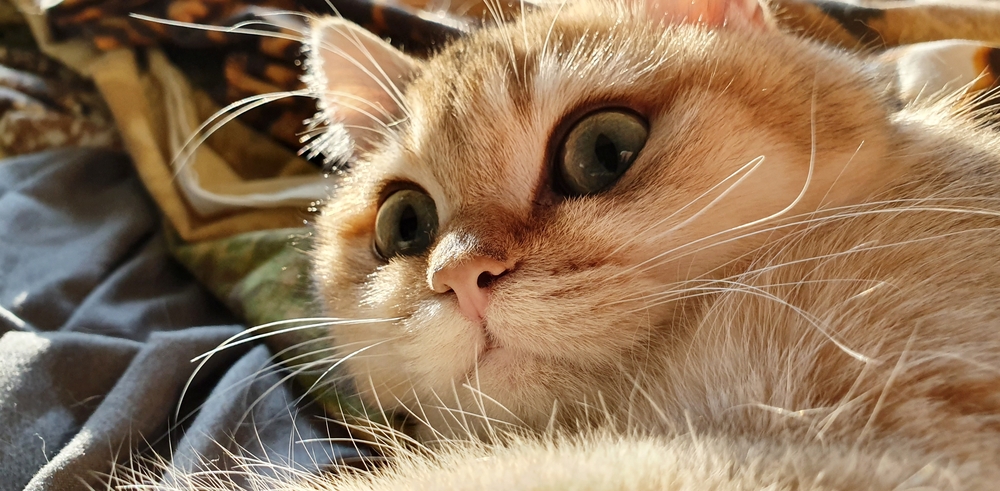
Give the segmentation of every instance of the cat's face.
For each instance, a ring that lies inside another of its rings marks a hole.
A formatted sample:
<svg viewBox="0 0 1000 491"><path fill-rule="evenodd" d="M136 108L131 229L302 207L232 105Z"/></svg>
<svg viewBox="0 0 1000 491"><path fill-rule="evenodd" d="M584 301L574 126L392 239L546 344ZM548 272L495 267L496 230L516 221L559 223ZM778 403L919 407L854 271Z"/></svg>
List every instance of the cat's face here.
<svg viewBox="0 0 1000 491"><path fill-rule="evenodd" d="M354 166L317 221L316 282L330 316L385 321L335 328L334 334L360 391L371 404L411 410L440 429L476 418L433 411L436 406L537 426L546 424L554 406L615 405L626 399L635 377L683 359L683 347L698 314L711 300L699 287L701 280L720 277L752 259L753 252L786 229L757 233L795 215L860 201L889 177L879 165L890 132L876 85L859 65L753 23L726 26L664 21L644 6L580 2L526 16L521 21L473 34L424 63L393 54L404 88L399 113L400 117Z"/></svg>

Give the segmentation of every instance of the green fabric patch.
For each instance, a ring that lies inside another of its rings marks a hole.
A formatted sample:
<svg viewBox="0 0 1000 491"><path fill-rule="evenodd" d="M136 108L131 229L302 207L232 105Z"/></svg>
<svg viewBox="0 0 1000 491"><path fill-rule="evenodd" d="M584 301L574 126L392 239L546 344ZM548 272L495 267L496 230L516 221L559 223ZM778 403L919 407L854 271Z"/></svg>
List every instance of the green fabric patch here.
<svg viewBox="0 0 1000 491"><path fill-rule="evenodd" d="M245 233L218 240L186 243L173 231L168 230L169 245L174 256L207 288L250 326L234 343L262 339L293 375L299 386L326 409L328 413L341 416L347 422L369 421L383 424L379 411L367 411L350 383L343 382L343 374L331 361L333 341L318 315L322 310L315 300L310 272L310 252L312 245L312 230L307 228L269 230Z"/></svg>

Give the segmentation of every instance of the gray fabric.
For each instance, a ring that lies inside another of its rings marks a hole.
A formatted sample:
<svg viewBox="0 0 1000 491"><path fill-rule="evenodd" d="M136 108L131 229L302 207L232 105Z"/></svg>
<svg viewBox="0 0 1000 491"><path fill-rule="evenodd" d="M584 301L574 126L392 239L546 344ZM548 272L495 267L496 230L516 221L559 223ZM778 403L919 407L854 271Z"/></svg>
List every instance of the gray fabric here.
<svg viewBox="0 0 1000 491"><path fill-rule="evenodd" d="M67 490L101 488L115 461L126 464L137 450L173 459L174 467L195 471L201 461L226 469L236 455L314 470L354 451L329 442L331 431L320 416L296 405L295 393L275 365L266 346L246 344L216 353L200 370L191 360L243 330L233 317L169 257L155 208L143 190L127 158L118 152L71 149L0 161L0 490Z"/></svg>

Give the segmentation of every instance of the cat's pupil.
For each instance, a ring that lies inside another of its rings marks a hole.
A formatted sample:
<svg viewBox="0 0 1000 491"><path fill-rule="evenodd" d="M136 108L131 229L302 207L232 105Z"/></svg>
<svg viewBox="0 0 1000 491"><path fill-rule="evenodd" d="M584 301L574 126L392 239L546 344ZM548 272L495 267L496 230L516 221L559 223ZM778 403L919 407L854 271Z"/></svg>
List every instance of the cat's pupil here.
<svg viewBox="0 0 1000 491"><path fill-rule="evenodd" d="M616 173L618 168L619 158L619 152L616 146L612 140L604 134L600 132L595 141L594 153L599 163L610 173Z"/></svg>
<svg viewBox="0 0 1000 491"><path fill-rule="evenodd" d="M419 221L415 209L411 206L406 206L402 211L400 215L398 229L401 242L408 242L413 241L416 237L418 230Z"/></svg>
<svg viewBox="0 0 1000 491"><path fill-rule="evenodd" d="M575 121L562 142L554 164L559 172L558 191L572 197L597 193L610 187L624 174L646 142L648 135L648 125L642 117L626 108L595 111Z"/></svg>
<svg viewBox="0 0 1000 491"><path fill-rule="evenodd" d="M389 195L382 204L376 217L374 239L376 251L382 259L388 260L397 256L412 256L424 253L433 241L438 222L434 202L425 192L415 189L401 189Z"/></svg>

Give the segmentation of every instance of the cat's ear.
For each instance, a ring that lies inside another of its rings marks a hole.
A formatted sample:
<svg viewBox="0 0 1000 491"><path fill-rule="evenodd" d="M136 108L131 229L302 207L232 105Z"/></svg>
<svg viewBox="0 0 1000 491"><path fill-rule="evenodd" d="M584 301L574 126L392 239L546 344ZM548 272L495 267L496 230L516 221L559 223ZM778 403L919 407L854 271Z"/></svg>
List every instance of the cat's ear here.
<svg viewBox="0 0 1000 491"><path fill-rule="evenodd" d="M635 0L642 5L651 18L663 19L667 23L701 23L711 27L733 26L738 27L761 27L766 24L765 19L766 12L760 0Z"/></svg>
<svg viewBox="0 0 1000 491"><path fill-rule="evenodd" d="M348 162L365 150L384 132L385 125L400 119L403 112L401 94L405 85L419 70L420 62L393 47L364 28L341 18L332 17L314 21L311 26L307 80L313 96L317 98L321 122L328 126L324 132L310 141L309 146L314 152L322 152L330 162Z"/></svg>

